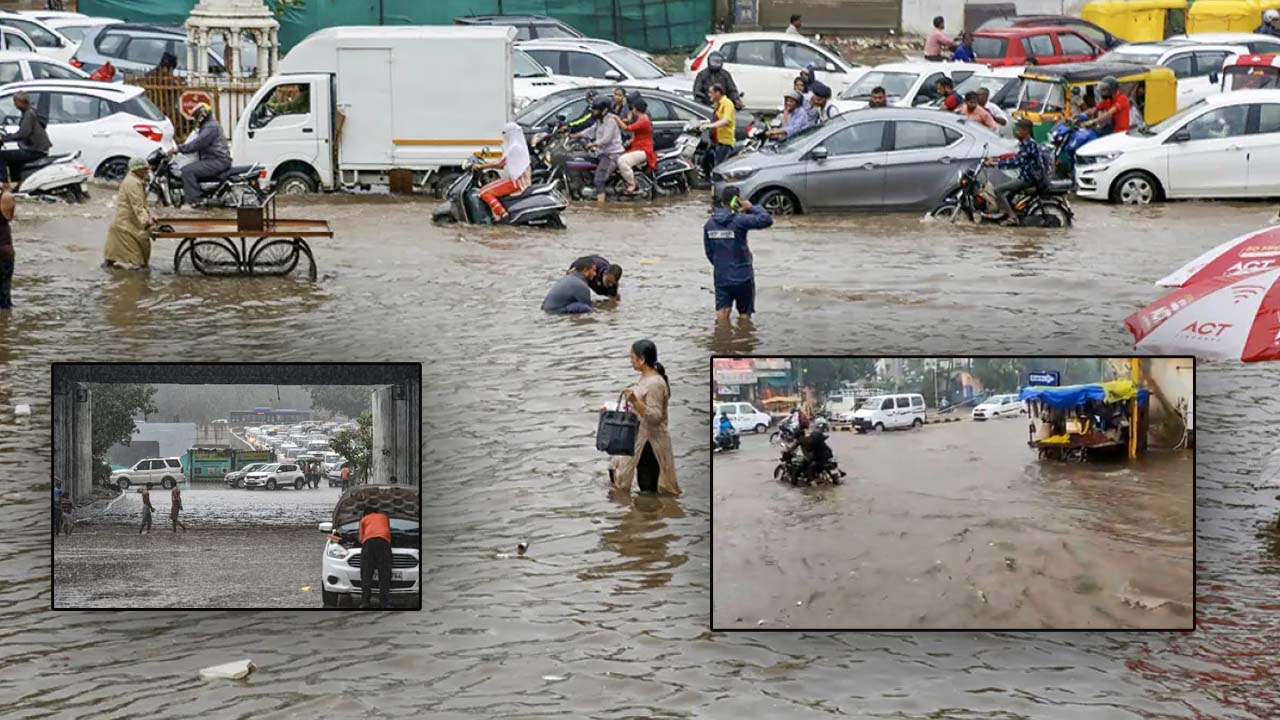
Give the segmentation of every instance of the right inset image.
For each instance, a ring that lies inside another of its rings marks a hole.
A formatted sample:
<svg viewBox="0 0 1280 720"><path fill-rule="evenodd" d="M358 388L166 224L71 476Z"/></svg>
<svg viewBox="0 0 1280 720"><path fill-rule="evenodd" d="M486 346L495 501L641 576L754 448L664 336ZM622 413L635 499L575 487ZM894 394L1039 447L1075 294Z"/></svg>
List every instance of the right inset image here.
<svg viewBox="0 0 1280 720"><path fill-rule="evenodd" d="M1195 359L1191 357L1091 357L754 356L712 358L712 630L809 630L1193 630L1195 617Z"/></svg>

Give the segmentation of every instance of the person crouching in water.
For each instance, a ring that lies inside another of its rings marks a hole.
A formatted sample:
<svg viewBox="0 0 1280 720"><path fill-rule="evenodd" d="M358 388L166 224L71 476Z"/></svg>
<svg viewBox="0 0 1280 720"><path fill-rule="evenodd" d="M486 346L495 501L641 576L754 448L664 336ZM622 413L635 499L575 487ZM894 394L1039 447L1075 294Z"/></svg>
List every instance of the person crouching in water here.
<svg viewBox="0 0 1280 720"><path fill-rule="evenodd" d="M504 169L507 176L493 181L480 188L479 196L489 206L493 217L482 224L505 221L509 214L501 202L500 198L522 192L529 187L531 180L531 161L524 133L519 125L513 122L505 125L503 132L503 156L498 162L474 165L472 170L497 169Z"/></svg>
<svg viewBox="0 0 1280 720"><path fill-rule="evenodd" d="M145 160L136 157L129 160L127 173L119 188L116 198L116 215L109 229L104 252L104 265L124 269L138 269L148 266L152 243L150 231L155 225L146 201L146 184L150 169Z"/></svg>
<svg viewBox="0 0 1280 720"><path fill-rule="evenodd" d="M574 261L568 272L553 285L545 297L542 306L543 311L555 314L579 314L593 312L590 283L597 277L597 269L592 257L584 257Z"/></svg>

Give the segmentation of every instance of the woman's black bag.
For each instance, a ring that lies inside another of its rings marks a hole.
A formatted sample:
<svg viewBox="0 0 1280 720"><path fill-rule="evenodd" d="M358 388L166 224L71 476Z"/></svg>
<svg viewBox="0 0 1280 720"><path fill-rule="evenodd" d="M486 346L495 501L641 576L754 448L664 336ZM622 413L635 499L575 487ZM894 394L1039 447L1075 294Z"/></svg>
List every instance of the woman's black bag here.
<svg viewBox="0 0 1280 720"><path fill-rule="evenodd" d="M635 413L622 409L622 396L620 393L617 410L603 410L600 414L596 439L596 449L611 455L633 455L638 434L639 418Z"/></svg>

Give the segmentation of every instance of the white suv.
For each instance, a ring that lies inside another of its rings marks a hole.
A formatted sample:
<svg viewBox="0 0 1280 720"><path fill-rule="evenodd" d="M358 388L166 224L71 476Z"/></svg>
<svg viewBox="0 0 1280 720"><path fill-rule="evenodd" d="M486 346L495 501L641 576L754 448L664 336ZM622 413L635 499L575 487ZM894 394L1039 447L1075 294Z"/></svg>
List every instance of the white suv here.
<svg viewBox="0 0 1280 720"><path fill-rule="evenodd" d="M297 464L288 463L272 464L249 473L244 478L244 488L249 489L264 487L269 490L290 486L297 490L301 490L306 484L304 474Z"/></svg>
<svg viewBox="0 0 1280 720"><path fill-rule="evenodd" d="M380 485L364 485L348 492L338 501L331 521L318 524L319 530L328 537L322 553L322 596L325 607L336 607L344 597L358 604L362 592L361 579L361 547L357 538L362 507L367 506L388 515L392 536L392 576L390 580L390 600L400 604L420 606L420 547L421 543L419 495L416 489L404 486ZM378 588L375 580L371 601L377 603Z"/></svg>
<svg viewBox="0 0 1280 720"><path fill-rule="evenodd" d="M174 457L168 458L145 458L139 461L131 468L113 471L110 477L110 482L121 490L126 490L132 485L144 485L148 482L157 483L167 489L174 487L180 481L184 479L184 472L179 458Z"/></svg>

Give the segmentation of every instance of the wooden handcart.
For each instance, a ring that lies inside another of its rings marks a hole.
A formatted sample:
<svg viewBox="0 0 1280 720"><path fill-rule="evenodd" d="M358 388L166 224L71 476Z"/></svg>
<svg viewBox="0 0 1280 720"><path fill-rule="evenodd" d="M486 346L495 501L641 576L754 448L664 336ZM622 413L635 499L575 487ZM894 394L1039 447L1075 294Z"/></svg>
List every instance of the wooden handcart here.
<svg viewBox="0 0 1280 720"><path fill-rule="evenodd" d="M333 238L333 232L327 220L276 219L273 198L261 207L239 208L237 218L157 218L153 238L170 238L179 240L174 256L174 271L181 272L184 259L198 272L205 275L231 275L304 276L313 281L317 278L317 268L308 238Z"/></svg>

